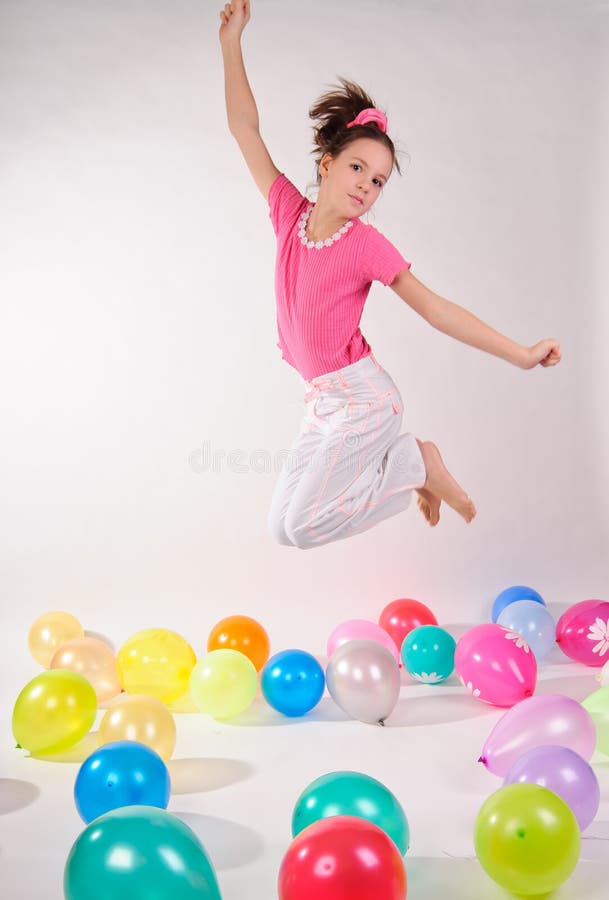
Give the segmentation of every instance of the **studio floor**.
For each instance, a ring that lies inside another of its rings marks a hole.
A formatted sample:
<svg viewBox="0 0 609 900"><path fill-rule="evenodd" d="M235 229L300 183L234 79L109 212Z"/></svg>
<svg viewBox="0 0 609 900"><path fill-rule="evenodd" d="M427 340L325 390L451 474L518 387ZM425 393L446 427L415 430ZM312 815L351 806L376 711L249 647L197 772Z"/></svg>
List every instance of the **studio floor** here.
<svg viewBox="0 0 609 900"><path fill-rule="evenodd" d="M491 881L474 857L473 832L477 813L486 798L503 784L500 778L489 773L477 760L484 741L503 712L473 699L453 675L445 684L432 686L403 681L400 699L384 728L349 720L326 694L317 708L302 719L286 719L271 709L260 696L245 714L224 724L192 711L176 712L178 738L174 757L169 765L173 790L168 809L186 822L199 836L215 867L223 900L272 900L275 896L278 868L291 840L291 815L299 794L316 777L335 770L356 770L377 778L395 793L405 811L410 825L410 848L406 857L409 899L418 900L505 900L511 895ZM73 802L73 785L81 761L96 747L95 730L78 746L54 761L28 757L14 746L10 730L10 713L17 694L33 673L18 664L2 680L4 736L2 741L0 779L0 894L8 900L61 900L64 865L72 845L84 826ZM606 900L609 875L609 759L595 755L592 761L601 786L601 804L596 819L582 835L581 858L573 875L552 896L557 900ZM561 693L581 700L598 687L597 671L569 661L555 648L540 667L537 693Z"/></svg>

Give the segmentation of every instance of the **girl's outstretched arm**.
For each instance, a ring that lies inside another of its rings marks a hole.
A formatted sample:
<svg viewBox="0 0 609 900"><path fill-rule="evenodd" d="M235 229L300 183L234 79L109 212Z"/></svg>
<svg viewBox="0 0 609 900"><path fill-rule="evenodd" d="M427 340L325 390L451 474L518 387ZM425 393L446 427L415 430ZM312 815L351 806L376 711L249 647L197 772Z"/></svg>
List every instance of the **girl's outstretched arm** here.
<svg viewBox="0 0 609 900"><path fill-rule="evenodd" d="M244 65L240 41L242 32L250 18L250 0L231 0L220 13L221 24L219 34L223 56L225 80L225 97L228 123L230 131L237 141L245 160L256 183L266 200L272 183L280 173L272 160L259 132L259 120L257 107L248 81Z"/></svg>
<svg viewBox="0 0 609 900"><path fill-rule="evenodd" d="M391 287L400 297L436 329L464 343L492 354L524 369L530 369L540 364L545 367L556 365L561 359L560 343L553 339L546 339L529 348L517 343L492 328L462 307L434 293L415 277L409 270L405 268L392 282Z"/></svg>

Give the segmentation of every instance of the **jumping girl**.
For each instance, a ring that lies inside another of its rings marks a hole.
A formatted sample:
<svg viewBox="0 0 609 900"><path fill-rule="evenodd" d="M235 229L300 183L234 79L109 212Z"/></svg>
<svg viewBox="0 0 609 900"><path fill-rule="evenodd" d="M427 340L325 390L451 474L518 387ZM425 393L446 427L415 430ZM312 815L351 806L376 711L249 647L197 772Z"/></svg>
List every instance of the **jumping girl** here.
<svg viewBox="0 0 609 900"><path fill-rule="evenodd" d="M358 326L372 281L381 280L437 330L525 369L557 365L561 358L559 342L550 338L527 348L505 337L461 307L432 292L410 272L411 263L375 228L359 220L371 209L398 164L384 114L358 85L340 78L342 88L322 95L309 111L314 125L318 196L311 204L275 165L259 133L258 111L244 68L240 39L251 13L249 0L232 0L220 13L220 36L224 65L228 125L265 200L277 239L275 287L279 344L283 357L305 380L305 412L299 435L287 459L275 489L269 516L270 533L282 544L307 549L359 533L408 508L413 490L419 494L418 505L431 527L438 523L443 500L469 523L477 513L473 502L445 467L436 445L400 432L403 406L396 384L376 360Z"/></svg>

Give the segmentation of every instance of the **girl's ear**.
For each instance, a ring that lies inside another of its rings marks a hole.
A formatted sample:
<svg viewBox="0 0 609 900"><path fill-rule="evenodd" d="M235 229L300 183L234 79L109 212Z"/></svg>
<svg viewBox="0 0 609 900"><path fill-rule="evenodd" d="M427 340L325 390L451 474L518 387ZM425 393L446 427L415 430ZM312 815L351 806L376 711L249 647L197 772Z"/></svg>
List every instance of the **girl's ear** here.
<svg viewBox="0 0 609 900"><path fill-rule="evenodd" d="M332 159L331 153L326 153L320 161L319 168L320 176L323 178L327 176L328 172L328 167L329 163Z"/></svg>

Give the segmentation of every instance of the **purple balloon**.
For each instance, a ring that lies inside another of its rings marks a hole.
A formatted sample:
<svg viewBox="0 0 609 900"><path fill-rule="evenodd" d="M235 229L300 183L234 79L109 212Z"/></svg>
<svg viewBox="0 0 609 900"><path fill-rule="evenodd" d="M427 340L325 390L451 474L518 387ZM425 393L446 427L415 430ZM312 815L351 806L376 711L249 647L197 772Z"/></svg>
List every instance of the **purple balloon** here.
<svg viewBox="0 0 609 900"><path fill-rule="evenodd" d="M504 780L504 786L519 783L537 784L550 790L562 798L572 810L582 831L592 822L598 810L600 802L600 789L598 780L590 764L574 751L566 747L551 745L546 745L531 749L520 757L511 767Z"/></svg>
<svg viewBox="0 0 609 900"><path fill-rule="evenodd" d="M567 746L585 759L591 759L596 745L596 728L590 714L578 701L566 696L555 694L528 697L507 711L493 728L484 745L479 760L494 774L504 776L519 757L532 748L546 745Z"/></svg>

